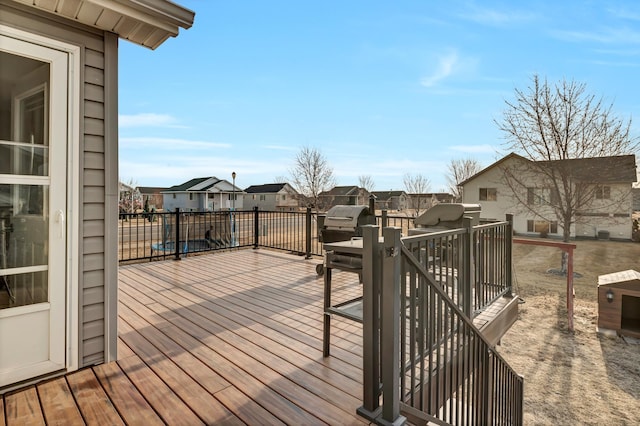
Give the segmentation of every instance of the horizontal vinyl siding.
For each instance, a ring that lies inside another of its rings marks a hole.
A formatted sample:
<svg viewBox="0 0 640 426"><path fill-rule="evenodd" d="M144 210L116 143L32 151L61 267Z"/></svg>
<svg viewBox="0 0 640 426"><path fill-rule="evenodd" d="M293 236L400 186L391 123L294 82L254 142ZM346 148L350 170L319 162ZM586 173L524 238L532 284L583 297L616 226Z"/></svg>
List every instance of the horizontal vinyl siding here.
<svg viewBox="0 0 640 426"><path fill-rule="evenodd" d="M104 273L105 263L104 259L105 211L105 146L104 63L104 53L99 49L85 49L84 90L85 94L83 106L84 126L84 149L82 154L83 198L83 271L84 285L81 299L83 308L81 331L82 341L81 356L81 365L86 366L104 362L105 335L105 286Z"/></svg>

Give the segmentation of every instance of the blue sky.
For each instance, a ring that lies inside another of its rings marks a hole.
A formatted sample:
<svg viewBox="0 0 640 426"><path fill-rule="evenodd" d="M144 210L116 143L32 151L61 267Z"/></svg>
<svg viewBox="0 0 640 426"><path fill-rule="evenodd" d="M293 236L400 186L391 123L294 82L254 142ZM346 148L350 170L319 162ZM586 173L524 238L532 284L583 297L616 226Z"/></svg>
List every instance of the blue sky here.
<svg viewBox="0 0 640 426"><path fill-rule="evenodd" d="M305 145L319 149L329 161L339 185L358 185L358 176L371 175L377 190L404 189L403 176L408 173L421 174L430 179L432 192L446 189L446 169L451 159L471 156L487 166L503 155L501 135L494 121L501 119L506 100L512 100L515 88L526 89L534 72L553 83L564 78L586 83L588 92L614 104L614 112L623 119L640 117L640 3L633 1L449 1L445 2L356 0L292 1L244 1L176 0L180 4L196 12L195 25L153 51L121 40L119 62L119 95L120 179L144 186L172 186L194 177L215 176L229 180L235 170L238 187L274 182L277 177L288 176L298 150ZM633 123L633 136L640 135L640 127Z"/></svg>

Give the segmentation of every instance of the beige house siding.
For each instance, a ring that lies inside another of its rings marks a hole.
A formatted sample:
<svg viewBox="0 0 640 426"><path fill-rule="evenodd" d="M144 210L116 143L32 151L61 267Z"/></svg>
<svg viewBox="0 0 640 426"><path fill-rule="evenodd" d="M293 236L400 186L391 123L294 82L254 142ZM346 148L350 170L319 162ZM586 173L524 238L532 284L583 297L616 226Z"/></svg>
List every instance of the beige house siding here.
<svg viewBox="0 0 640 426"><path fill-rule="evenodd" d="M505 214L510 213L514 215L514 231L520 234L538 235L538 232L530 232L527 225L529 220L542 220L525 206L521 205L512 194L512 189L504 183L503 174L503 167L509 166L507 162L520 161L516 158L507 158L503 164L488 168L474 178L467 181L463 187L463 203L481 204L481 219L505 220ZM630 215L632 207L631 190L631 183L607 183L611 190L611 199L625 200L614 204L595 199L589 209L590 215L578 218L571 227L570 233L571 237L596 237L599 231L609 231L611 238L624 239L631 239L631 219ZM496 189L496 200L480 200L480 189ZM525 181L531 182L530 187L538 187L535 173L531 172L531 176L520 176ZM543 207L537 205L535 209L548 218L553 218L554 214L550 208L545 211ZM563 231L559 220L556 233L549 233L550 236L561 237Z"/></svg>
<svg viewBox="0 0 640 426"><path fill-rule="evenodd" d="M79 367L105 361L113 355L105 356L105 346L115 346L114 334L108 337L114 341L105 345L105 333L109 328L105 318L106 308L111 309L109 314L115 322L114 310L104 303L117 284L117 272L109 272L105 268L117 271L117 263L113 264L116 247L115 237L107 235L105 231L117 217L115 208L113 218L105 212L110 204L108 191L111 184L117 186L117 150L114 154L105 151L105 137L117 124L116 117L109 117L109 123L105 125L106 110L118 106L106 103L109 98L109 87L116 92L117 86L105 86L105 68L111 69L114 65L106 65L105 52L112 51L117 48L117 38L111 35L13 3L0 0L0 23L80 47L80 146L80 157L79 172L80 188L68 188L78 193L80 202L80 228L72 233L79 243L79 270L71 272L78 277L79 289ZM117 134L108 136L114 138L113 147L117 143ZM115 349L110 349L111 354L115 354ZM110 182L116 176L115 184Z"/></svg>

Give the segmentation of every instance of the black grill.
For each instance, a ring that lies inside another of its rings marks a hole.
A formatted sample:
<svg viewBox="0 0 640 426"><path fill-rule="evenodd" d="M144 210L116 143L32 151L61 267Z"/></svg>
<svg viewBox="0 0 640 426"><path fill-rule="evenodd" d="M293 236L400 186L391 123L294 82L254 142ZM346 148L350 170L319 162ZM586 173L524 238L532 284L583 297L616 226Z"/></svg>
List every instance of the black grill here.
<svg viewBox="0 0 640 426"><path fill-rule="evenodd" d="M320 216L318 223L318 234L320 242L327 243L349 240L354 237L358 237L362 236L361 226L376 223L375 214L370 210L368 206L360 205L338 205L333 207L327 212L325 216Z"/></svg>

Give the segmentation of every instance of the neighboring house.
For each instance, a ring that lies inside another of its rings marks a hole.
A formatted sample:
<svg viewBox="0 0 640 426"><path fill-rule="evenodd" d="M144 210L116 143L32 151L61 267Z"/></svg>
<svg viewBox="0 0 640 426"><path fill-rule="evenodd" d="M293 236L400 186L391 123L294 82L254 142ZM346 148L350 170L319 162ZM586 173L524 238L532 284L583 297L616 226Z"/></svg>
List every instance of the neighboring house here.
<svg viewBox="0 0 640 426"><path fill-rule="evenodd" d="M168 189L164 187L137 187L140 193L143 200L143 206L148 206L149 209L163 210L163 197L162 192Z"/></svg>
<svg viewBox="0 0 640 426"><path fill-rule="evenodd" d="M118 37L152 48L193 24L194 13L166 0L145 0L135 1L109 0L89 1L0 0L0 194L0 394L13 387L117 358L118 250ZM139 73L153 72L142 65Z"/></svg>
<svg viewBox="0 0 640 426"><path fill-rule="evenodd" d="M287 183L271 183L273 184L253 185L245 189L244 206L247 210L256 207L264 211L297 211L299 206L299 194L292 186Z"/></svg>
<svg viewBox="0 0 640 426"><path fill-rule="evenodd" d="M409 193L411 194L406 194L407 208L415 211L419 215L434 205L440 203L453 203L455 199L455 195L448 193Z"/></svg>
<svg viewBox="0 0 640 426"><path fill-rule="evenodd" d="M479 203L482 207L482 219L504 220L506 212L514 214L514 232L535 235L544 234L559 237L563 234L562 223L554 218L553 209L548 205L554 203L555 194L550 188L543 175L530 165L531 161L517 154L511 153L473 176L462 182L464 203ZM593 189L592 201L574 216L570 233L570 237L597 237L602 230L613 238L626 240L631 238L632 226L632 185L636 180L635 155L622 156L561 160L550 162L536 162L537 167L548 165L571 171L575 182ZM521 179L526 187L522 187L518 198L527 202L518 202L514 193L514 186L508 184L505 178L505 170L521 170Z"/></svg>
<svg viewBox="0 0 640 426"><path fill-rule="evenodd" d="M633 195L633 210L637 212L640 212L640 188L636 187L632 189Z"/></svg>
<svg viewBox="0 0 640 426"><path fill-rule="evenodd" d="M230 209L241 210L244 208L243 203L243 197L244 191L238 187L234 187L232 183L216 177L205 177L192 179L182 184L173 186L162 192L163 198L163 206L165 211L173 211L177 208L186 212L192 211L196 212L209 211L232 210Z"/></svg>
<svg viewBox="0 0 640 426"><path fill-rule="evenodd" d="M368 205L370 193L366 189L355 186L336 186L328 191L321 192L318 197L322 208L326 208L327 209L336 205Z"/></svg>
<svg viewBox="0 0 640 426"><path fill-rule="evenodd" d="M372 193L375 197L375 208L378 210L389 210L402 211L407 208L407 195L405 191L399 190L397 191L373 191Z"/></svg>

